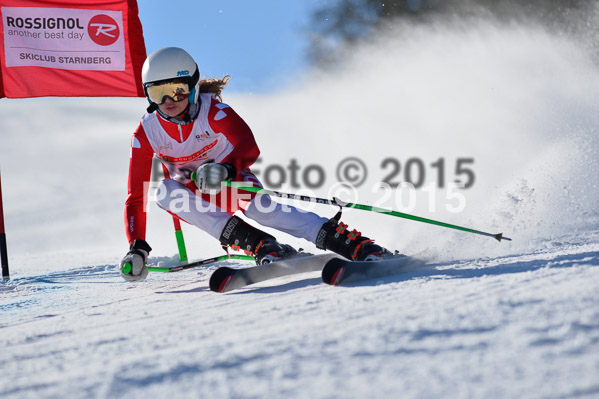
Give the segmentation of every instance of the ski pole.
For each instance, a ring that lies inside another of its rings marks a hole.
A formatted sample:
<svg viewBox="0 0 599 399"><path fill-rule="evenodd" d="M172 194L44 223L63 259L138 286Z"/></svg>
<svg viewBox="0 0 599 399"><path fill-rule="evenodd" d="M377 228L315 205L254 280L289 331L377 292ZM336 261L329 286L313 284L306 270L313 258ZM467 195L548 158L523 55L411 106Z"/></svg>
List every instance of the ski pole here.
<svg viewBox="0 0 599 399"><path fill-rule="evenodd" d="M177 272L222 261L231 259L234 260L254 260L254 257L246 255L222 255L220 256L211 258L197 261L173 267L159 267L147 266L148 271L157 272ZM132 267L130 263L126 263L122 270L124 274L129 274Z"/></svg>
<svg viewBox="0 0 599 399"><path fill-rule="evenodd" d="M511 241L512 238L504 237L503 233L495 234L434 220L409 214L368 205L342 202L336 198L330 199L326 199L288 193L284 193L253 186L242 186L243 183L227 181L224 183L231 188L243 191L270 195L276 197L317 203L364 210L421 222L457 230L480 235L492 237L499 241L504 240Z"/></svg>

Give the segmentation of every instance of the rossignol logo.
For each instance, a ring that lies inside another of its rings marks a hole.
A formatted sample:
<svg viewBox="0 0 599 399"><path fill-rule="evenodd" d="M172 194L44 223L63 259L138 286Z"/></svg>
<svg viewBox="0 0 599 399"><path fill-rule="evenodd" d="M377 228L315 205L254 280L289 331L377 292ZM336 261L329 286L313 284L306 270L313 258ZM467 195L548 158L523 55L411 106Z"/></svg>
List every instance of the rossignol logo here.
<svg viewBox="0 0 599 399"><path fill-rule="evenodd" d="M118 40L120 33L119 27L115 20L107 15L102 14L92 17L87 28L90 38L97 44L103 46L111 45Z"/></svg>
<svg viewBox="0 0 599 399"><path fill-rule="evenodd" d="M124 71L126 66L125 41L123 33L123 15L122 11L34 7L3 7L0 23L4 31L5 67L28 66L77 70L85 70Z"/></svg>
<svg viewBox="0 0 599 399"><path fill-rule="evenodd" d="M79 18L33 18L29 17L25 18L19 17L9 17L6 18L6 26L10 28L32 29L36 30L45 29L51 30L60 29L85 29L81 25Z"/></svg>
<svg viewBox="0 0 599 399"><path fill-rule="evenodd" d="M72 30L65 35L65 32L56 33L43 32L44 39L81 39L85 36L83 32L73 32L76 30L85 30L79 18L70 18L16 17L7 16L6 21L7 28L17 28L22 30L11 32L15 35L36 38L42 38L42 32L27 32L31 30L37 31L42 30ZM100 14L91 18L87 26L87 32L91 40L95 43L102 46L108 46L114 44L118 39L120 34L120 30L116 21L108 15Z"/></svg>

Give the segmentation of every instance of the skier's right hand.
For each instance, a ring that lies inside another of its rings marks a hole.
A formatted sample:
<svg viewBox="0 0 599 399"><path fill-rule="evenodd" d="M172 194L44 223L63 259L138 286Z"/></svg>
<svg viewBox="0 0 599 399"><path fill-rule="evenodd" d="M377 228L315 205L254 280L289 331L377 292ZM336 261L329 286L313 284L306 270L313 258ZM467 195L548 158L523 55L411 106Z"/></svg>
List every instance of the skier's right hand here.
<svg viewBox="0 0 599 399"><path fill-rule="evenodd" d="M121 262L119 269L121 275L126 281L135 282L144 281L148 274L148 270L146 267L148 256L151 248L147 242L143 240L135 240L131 243L130 250Z"/></svg>

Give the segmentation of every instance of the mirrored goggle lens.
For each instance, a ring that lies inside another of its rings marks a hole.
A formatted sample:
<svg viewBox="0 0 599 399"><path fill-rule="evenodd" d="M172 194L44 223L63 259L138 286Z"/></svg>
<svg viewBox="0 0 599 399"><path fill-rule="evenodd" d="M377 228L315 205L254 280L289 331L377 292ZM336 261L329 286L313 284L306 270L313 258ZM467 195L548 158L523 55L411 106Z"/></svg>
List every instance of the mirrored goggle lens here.
<svg viewBox="0 0 599 399"><path fill-rule="evenodd" d="M148 96L151 101L157 104L162 104L165 100L166 96L170 98L174 101L177 102L187 98L190 92L188 84L184 83L176 82L161 83L163 84L150 85L146 86L146 91Z"/></svg>

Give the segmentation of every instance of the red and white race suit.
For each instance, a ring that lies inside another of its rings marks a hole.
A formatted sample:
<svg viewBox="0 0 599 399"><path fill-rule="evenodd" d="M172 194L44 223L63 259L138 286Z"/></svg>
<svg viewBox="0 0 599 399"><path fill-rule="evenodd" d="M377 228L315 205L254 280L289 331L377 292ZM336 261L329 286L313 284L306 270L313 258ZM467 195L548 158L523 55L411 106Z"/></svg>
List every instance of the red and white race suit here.
<svg viewBox="0 0 599 399"><path fill-rule="evenodd" d="M168 176L161 184L157 192L157 201L159 206L181 219L200 228L218 239L226 223L235 211L240 210L248 217L262 224L314 242L319 229L328 220L312 213L299 211L295 208L272 202L268 196L251 194L236 195L230 188L224 188L219 195L201 194L190 176L201 165L207 162L226 163L233 165L238 171L235 181L245 182L249 185L263 186L248 168L256 161L260 153L251 129L231 107L218 101L210 94L202 93L199 100L201 105L197 118L188 124L178 124L164 119L157 113L146 113L132 136L127 198L124 213L126 233L130 243L137 239L146 239L146 214L145 210L151 174L153 156L159 158L168 171Z"/></svg>

